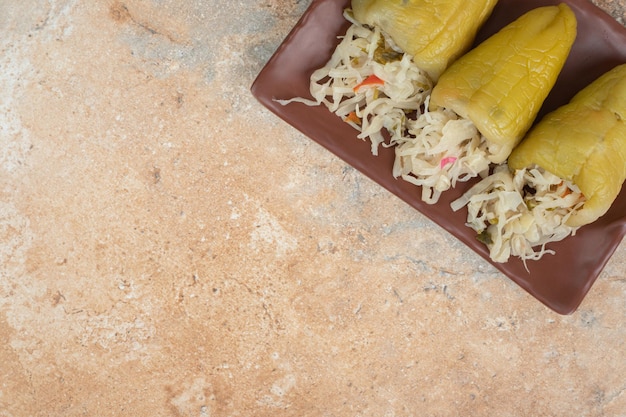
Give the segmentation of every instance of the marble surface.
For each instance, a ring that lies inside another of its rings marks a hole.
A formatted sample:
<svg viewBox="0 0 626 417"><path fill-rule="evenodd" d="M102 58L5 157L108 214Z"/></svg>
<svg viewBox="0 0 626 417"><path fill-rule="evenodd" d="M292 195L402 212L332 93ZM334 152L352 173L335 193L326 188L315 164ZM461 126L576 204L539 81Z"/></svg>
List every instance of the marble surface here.
<svg viewBox="0 0 626 417"><path fill-rule="evenodd" d="M311 2L276 0L113 0L89 2L74 0L0 0L0 416L582 416L626 416L626 245L621 245L575 314L561 316L549 310L437 226L269 113L249 94L252 81ZM624 24L625 0L599 0L595 2Z"/></svg>

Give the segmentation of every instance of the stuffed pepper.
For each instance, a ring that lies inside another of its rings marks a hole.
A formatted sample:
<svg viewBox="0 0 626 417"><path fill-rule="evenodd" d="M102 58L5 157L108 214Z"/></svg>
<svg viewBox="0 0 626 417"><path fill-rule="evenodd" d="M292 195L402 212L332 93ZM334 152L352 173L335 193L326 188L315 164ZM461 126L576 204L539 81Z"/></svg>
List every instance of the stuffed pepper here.
<svg viewBox="0 0 626 417"><path fill-rule="evenodd" d="M435 83L443 71L456 59L469 49L479 29L490 15L498 0L477 1L455 0L352 0L352 7L355 19L363 24L380 28L405 52L411 55L415 64L429 75Z"/></svg>
<svg viewBox="0 0 626 417"><path fill-rule="evenodd" d="M454 62L440 77L430 96L429 109L408 129L409 135L398 142L393 174L422 187L422 200L431 203L437 202L441 192L455 186L456 182L487 174L490 164L503 162L531 126L563 67L576 37L577 25L575 14L566 4L540 7L527 12Z"/></svg>
<svg viewBox="0 0 626 417"><path fill-rule="evenodd" d="M361 139L370 141L372 153L376 155L381 143L395 144L396 139L405 135L408 122L420 114L438 76L450 63L470 47L479 28L490 14L497 0L479 0L468 2L461 0L431 1L421 0L352 0L351 8L344 11L344 16L351 24L325 66L313 72L310 79L310 92L313 99L299 97L277 101L282 104L298 102L313 106L322 104L360 132L356 135Z"/></svg>
<svg viewBox="0 0 626 417"><path fill-rule="evenodd" d="M546 115L511 153L507 164L503 164L492 174L475 185L460 199L453 203L453 210L468 205L468 224L489 247L491 259L504 263L511 255L525 259L538 259L546 253L553 253L545 248L546 243L560 240L575 233L578 228L593 222L606 213L618 195L626 178L626 63L604 74L573 97L569 103Z"/></svg>

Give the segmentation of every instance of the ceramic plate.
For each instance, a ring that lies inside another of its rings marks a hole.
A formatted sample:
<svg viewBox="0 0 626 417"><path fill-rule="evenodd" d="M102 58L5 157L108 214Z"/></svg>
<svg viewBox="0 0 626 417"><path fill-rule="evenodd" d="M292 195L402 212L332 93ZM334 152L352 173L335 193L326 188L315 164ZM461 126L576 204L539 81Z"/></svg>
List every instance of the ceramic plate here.
<svg viewBox="0 0 626 417"><path fill-rule="evenodd" d="M316 69L325 65L338 42L337 37L344 34L349 24L342 18L343 9L349 5L349 0L313 0L306 12L259 74L251 89L254 96L272 112L419 211L459 239L545 305L560 314L569 314L576 310L622 239L626 230L626 192L624 188L608 213L596 222L580 229L576 235L548 246L557 254L544 256L540 261L528 261L528 271L517 257L505 263L491 263L486 247L476 240L474 231L465 226L466 210L452 211L448 204L458 197L472 185L471 181L445 193L436 205L427 205L421 201L418 187L391 175L395 150L381 148L378 157L370 153L370 143L356 138L356 131L322 106L310 107L297 103L282 106L272 100L292 98L296 96L309 97L309 76ZM626 62L626 29L610 16L587 0L564 0L574 11L578 19L578 34L570 55L554 88L542 107L539 117L565 103L577 92L605 72L617 65ZM540 6L558 4L559 0L500 0L489 19L479 33L476 42L483 40L530 9Z"/></svg>

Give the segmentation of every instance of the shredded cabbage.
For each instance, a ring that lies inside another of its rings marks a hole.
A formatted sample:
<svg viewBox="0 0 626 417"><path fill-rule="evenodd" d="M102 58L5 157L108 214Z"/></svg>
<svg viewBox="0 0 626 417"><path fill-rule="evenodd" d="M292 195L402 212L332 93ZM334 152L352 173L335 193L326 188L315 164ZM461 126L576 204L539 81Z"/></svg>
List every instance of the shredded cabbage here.
<svg viewBox="0 0 626 417"><path fill-rule="evenodd" d="M393 168L393 175L417 185L422 186L422 200L427 203L432 204L436 203L443 192L455 186L458 180L462 182L479 175L483 177L487 175L490 166L488 146L486 140L478 131L471 121L460 117L453 111L443 108L430 111L426 110L417 119L408 123L408 136L397 139L396 156ZM428 110L428 98L425 106Z"/></svg>
<svg viewBox="0 0 626 417"><path fill-rule="evenodd" d="M300 97L276 101L284 105L293 102L298 102L313 106L323 104L332 112L346 121L359 131L358 138L371 140L373 154L377 156L379 145L392 146L397 138L405 134L410 113L418 113L432 88L432 82L426 74L415 65L410 55L403 53L392 41L378 29L359 24L353 17L350 10L346 10L343 15L351 24L327 64L323 67L313 72L310 79L310 90L313 100ZM373 75L384 82L380 85L371 85L358 86ZM385 141L382 130L389 132L390 140L389 145L384 145Z"/></svg>
<svg viewBox="0 0 626 417"><path fill-rule="evenodd" d="M506 164L501 164L495 168L493 173L477 183L462 196L450 205L455 212L466 205L468 210L467 225L477 232L479 240L486 244L489 249L491 259L496 262L506 262L510 256L516 256L524 260L538 260L545 254L551 254L555 252L546 248L546 243L559 241L576 233L578 227L571 227L566 224L567 219L584 204L585 199L576 185L538 167L534 167L511 172Z"/></svg>
<svg viewBox="0 0 626 417"><path fill-rule="evenodd" d="M325 66L313 72L310 78L310 93L313 99L300 97L276 101L284 105L297 102L312 106L323 105L359 131L358 138L371 141L371 153L377 156L379 146L395 146L395 158L392 175L422 187L421 199L430 205L439 201L441 193L461 182L477 176L485 176L488 172L493 151L471 121L462 118L452 111L444 108L428 111L428 103L433 84L427 74L416 66L409 54L404 53L379 28L362 25L355 20L350 9L345 9L344 16L351 24ZM384 131L390 140L385 140Z"/></svg>

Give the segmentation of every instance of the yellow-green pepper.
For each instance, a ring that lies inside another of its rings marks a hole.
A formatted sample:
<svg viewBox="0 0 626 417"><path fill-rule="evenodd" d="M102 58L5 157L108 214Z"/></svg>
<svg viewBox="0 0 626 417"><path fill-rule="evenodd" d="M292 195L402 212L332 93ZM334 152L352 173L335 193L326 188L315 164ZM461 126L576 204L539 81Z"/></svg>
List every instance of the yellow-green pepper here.
<svg viewBox="0 0 626 417"><path fill-rule="evenodd" d="M527 12L454 62L442 75L431 93L430 107L445 107L451 109L461 116L472 121L488 142L491 155L490 160L495 163L503 162L532 125L542 105L555 83L567 58L576 37L577 20L574 13L565 3L557 6L540 7Z"/></svg>
<svg viewBox="0 0 626 417"><path fill-rule="evenodd" d="M352 0L351 5L355 19L360 23L379 27L405 52L413 56L416 65L436 81L449 64L468 50L473 42L478 30L490 15L498 0Z"/></svg>
<svg viewBox="0 0 626 417"><path fill-rule="evenodd" d="M591 223L606 213L619 193L626 178L626 64L621 64L600 77L573 97L569 103L548 114L532 129L516 149L511 153L508 163L510 169L521 169L527 167L538 166L566 180L572 181L580 190L586 199L584 206L568 219L567 224L574 227Z"/></svg>

